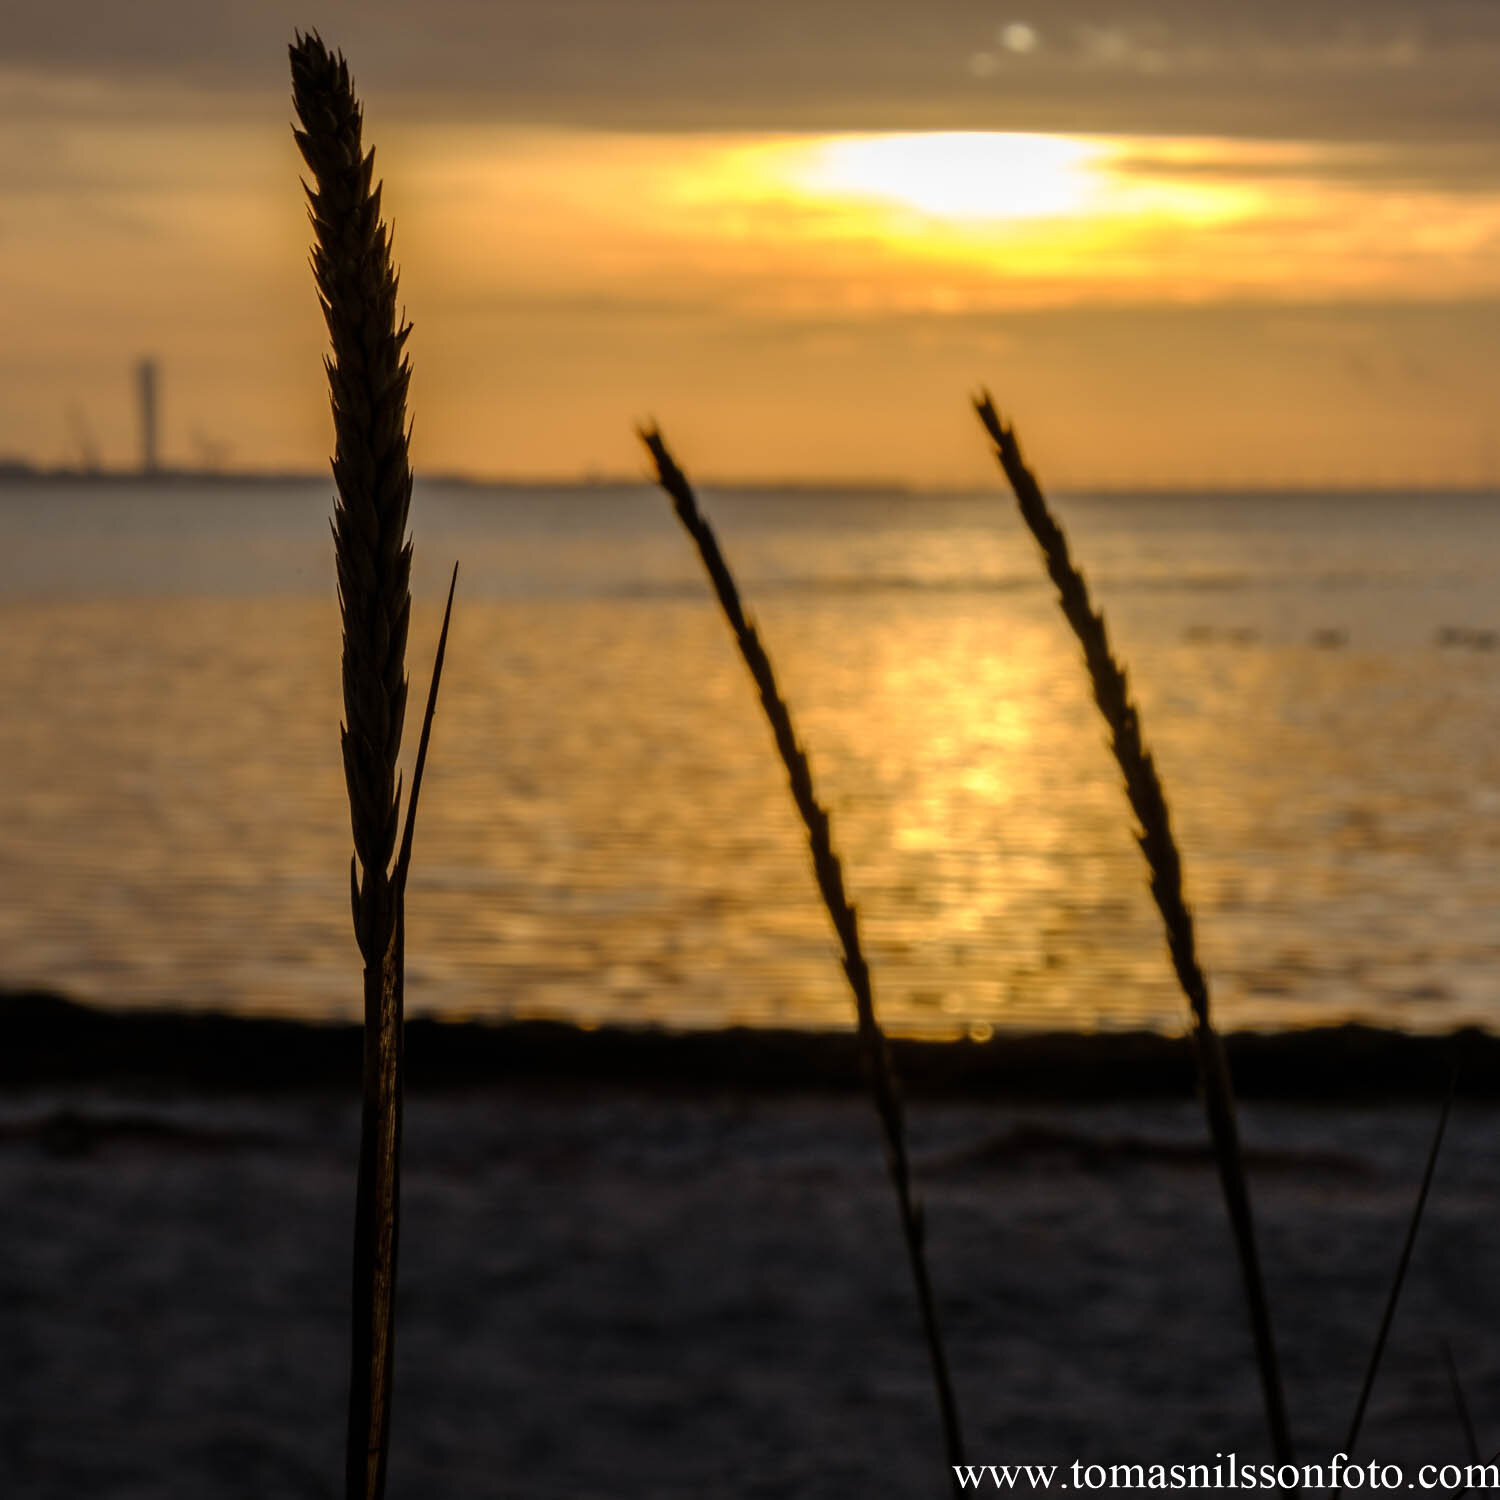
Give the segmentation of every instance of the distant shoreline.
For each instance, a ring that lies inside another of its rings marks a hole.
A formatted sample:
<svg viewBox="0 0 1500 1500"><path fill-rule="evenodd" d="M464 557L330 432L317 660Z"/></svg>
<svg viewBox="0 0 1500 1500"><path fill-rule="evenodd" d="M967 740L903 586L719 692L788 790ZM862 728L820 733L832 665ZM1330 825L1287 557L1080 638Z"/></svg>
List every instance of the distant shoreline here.
<svg viewBox="0 0 1500 1500"><path fill-rule="evenodd" d="M424 1018L408 1022L406 1052L412 1088L438 1091L518 1084L613 1086L671 1092L840 1093L864 1087L854 1034L742 1028L694 1032L608 1027L586 1029L561 1022L446 1023ZM357 1094L362 1043L358 1026L205 1013L101 1010L37 991L0 992L0 1022L9 1041L0 1052L0 1089L72 1084L207 1088L242 1092L307 1091ZM926 1098L1096 1100L1192 1096L1195 1073L1185 1038L1139 1032L1000 1034L982 1042L893 1040L895 1059L906 1093ZM1241 1098L1329 1102L1430 1101L1444 1093L1454 1064L1464 1097L1500 1099L1500 1037L1470 1029L1446 1035L1413 1035L1354 1024L1280 1033L1233 1033L1224 1040Z"/></svg>
<svg viewBox="0 0 1500 1500"><path fill-rule="evenodd" d="M1238 499L1286 499L1453 498L1492 501L1500 498L1500 485L1459 485L1413 481L1409 482L1263 485L1189 484L1098 486L1058 486L1058 495L1070 498L1191 500ZM0 463L0 493L9 487L32 486L128 490L202 485L267 488L333 484L330 475L320 471L266 471L166 468L149 473L138 470L42 468L11 461ZM705 478L699 486L707 493L740 496L806 496L824 498L968 498L990 494L995 487L981 480L970 486L928 485L874 477L848 480ZM575 494L630 493L655 494L655 485L644 475L608 475L567 477L510 475L492 476L418 470L417 485L481 491Z"/></svg>

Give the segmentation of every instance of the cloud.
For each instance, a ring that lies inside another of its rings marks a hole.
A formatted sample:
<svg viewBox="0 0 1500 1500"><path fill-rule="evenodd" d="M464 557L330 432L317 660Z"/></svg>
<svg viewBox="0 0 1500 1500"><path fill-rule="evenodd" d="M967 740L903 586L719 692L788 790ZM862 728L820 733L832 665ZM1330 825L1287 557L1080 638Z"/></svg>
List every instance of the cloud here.
<svg viewBox="0 0 1500 1500"><path fill-rule="evenodd" d="M1027 129L1364 138L1496 139L1492 81L1500 64L1500 8L1449 0L1266 0L1252 8L1229 0L1159 0L1125 14L1097 0L1053 0L1043 18L997 12L992 0L764 0L752 7L734 0L429 0L417 25L405 0L329 0L318 9L325 36L348 52L368 96L439 116L608 128ZM236 93L283 96L286 42L308 13L301 0L243 0L207 6L199 0L73 0L26 7L8 20L0 64L8 73L196 93L202 105L234 110Z"/></svg>
<svg viewBox="0 0 1500 1500"><path fill-rule="evenodd" d="M1028 55L1037 50L1041 43L1040 33L1031 25L1023 20L1005 24L1000 30L998 36L1001 45L1008 51L1022 55Z"/></svg>
<svg viewBox="0 0 1500 1500"><path fill-rule="evenodd" d="M1171 47L1169 30L1160 24L1143 26L1106 26L1083 24L1075 28L1076 55L1083 66L1090 68L1121 69L1156 75L1172 71L1179 61L1178 53ZM1190 55L1196 60L1214 57L1218 54L1200 50Z"/></svg>

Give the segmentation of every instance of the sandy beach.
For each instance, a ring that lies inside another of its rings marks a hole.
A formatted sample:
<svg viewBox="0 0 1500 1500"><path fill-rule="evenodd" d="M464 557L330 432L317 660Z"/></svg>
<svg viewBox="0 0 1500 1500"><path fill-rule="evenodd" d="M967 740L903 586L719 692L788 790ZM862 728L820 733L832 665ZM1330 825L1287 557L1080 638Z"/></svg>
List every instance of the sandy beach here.
<svg viewBox="0 0 1500 1500"><path fill-rule="evenodd" d="M392 1495L463 1497L913 1497L945 1493L938 1427L893 1208L868 1103L857 1093L639 1086L558 1079L415 1092L408 1101ZM321 1088L271 1094L101 1082L8 1087L0 1106L0 1297L7 1333L0 1415L0 1492L15 1500L339 1494L346 1384L348 1265L358 1121L352 1091ZM1198 1106L1191 1098L1019 1103L920 1099L910 1109L916 1173L927 1206L931 1255L973 1458L982 1462L1212 1462L1216 1452L1268 1456L1234 1261ZM1340 1447L1435 1120L1426 1102L1354 1107L1252 1100L1242 1118L1300 1459L1323 1459ZM1494 1104L1459 1100L1360 1453L1386 1462L1463 1461L1464 1445L1439 1346L1449 1339L1483 1443L1500 1428L1500 1362L1494 1343L1500 1232L1491 1209L1500 1159Z"/></svg>

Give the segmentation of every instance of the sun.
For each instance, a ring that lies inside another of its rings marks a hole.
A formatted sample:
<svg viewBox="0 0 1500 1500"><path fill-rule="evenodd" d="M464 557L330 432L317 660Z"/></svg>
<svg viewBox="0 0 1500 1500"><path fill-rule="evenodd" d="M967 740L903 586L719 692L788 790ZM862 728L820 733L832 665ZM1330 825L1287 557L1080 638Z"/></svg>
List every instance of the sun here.
<svg viewBox="0 0 1500 1500"><path fill-rule="evenodd" d="M987 132L933 132L825 137L791 148L783 167L786 183L796 191L821 200L854 200L950 221L975 222L1073 217L1090 212L1103 194L1107 150L1100 141L1038 134Z"/></svg>

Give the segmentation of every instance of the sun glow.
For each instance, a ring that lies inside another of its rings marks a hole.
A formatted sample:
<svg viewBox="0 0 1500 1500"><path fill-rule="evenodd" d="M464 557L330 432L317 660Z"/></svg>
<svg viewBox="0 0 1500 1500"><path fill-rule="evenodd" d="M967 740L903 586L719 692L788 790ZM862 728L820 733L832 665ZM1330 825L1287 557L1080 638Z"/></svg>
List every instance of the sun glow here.
<svg viewBox="0 0 1500 1500"><path fill-rule="evenodd" d="M917 239L1012 243L1030 230L1049 236L1088 228L1149 230L1172 224L1216 225L1254 217L1266 208L1264 185L1247 172L1232 143L1172 141L1166 148L1122 138L991 132L936 132L775 137L751 141L705 141L669 174L667 195L674 208L754 211L764 224L768 215L783 231L854 235L910 245Z"/></svg>
<svg viewBox="0 0 1500 1500"><path fill-rule="evenodd" d="M1371 148L1312 143L987 132L655 136L530 130L473 135L436 130L388 165L408 183L405 251L414 266L431 256L427 282L440 288L481 287L492 295L632 297L729 308L757 317L842 310L850 315L1055 307L1084 302L1199 302L1223 297L1350 298L1400 286L1403 295L1492 294L1500 229L1500 193L1413 188L1411 169Z"/></svg>
<svg viewBox="0 0 1500 1500"><path fill-rule="evenodd" d="M803 146L787 167L789 184L806 192L830 198L853 198L883 205L905 207L933 217L960 221L1015 220L1071 216L1089 211L1105 195L1107 147L1094 140L1034 134L951 132L835 137Z"/></svg>

